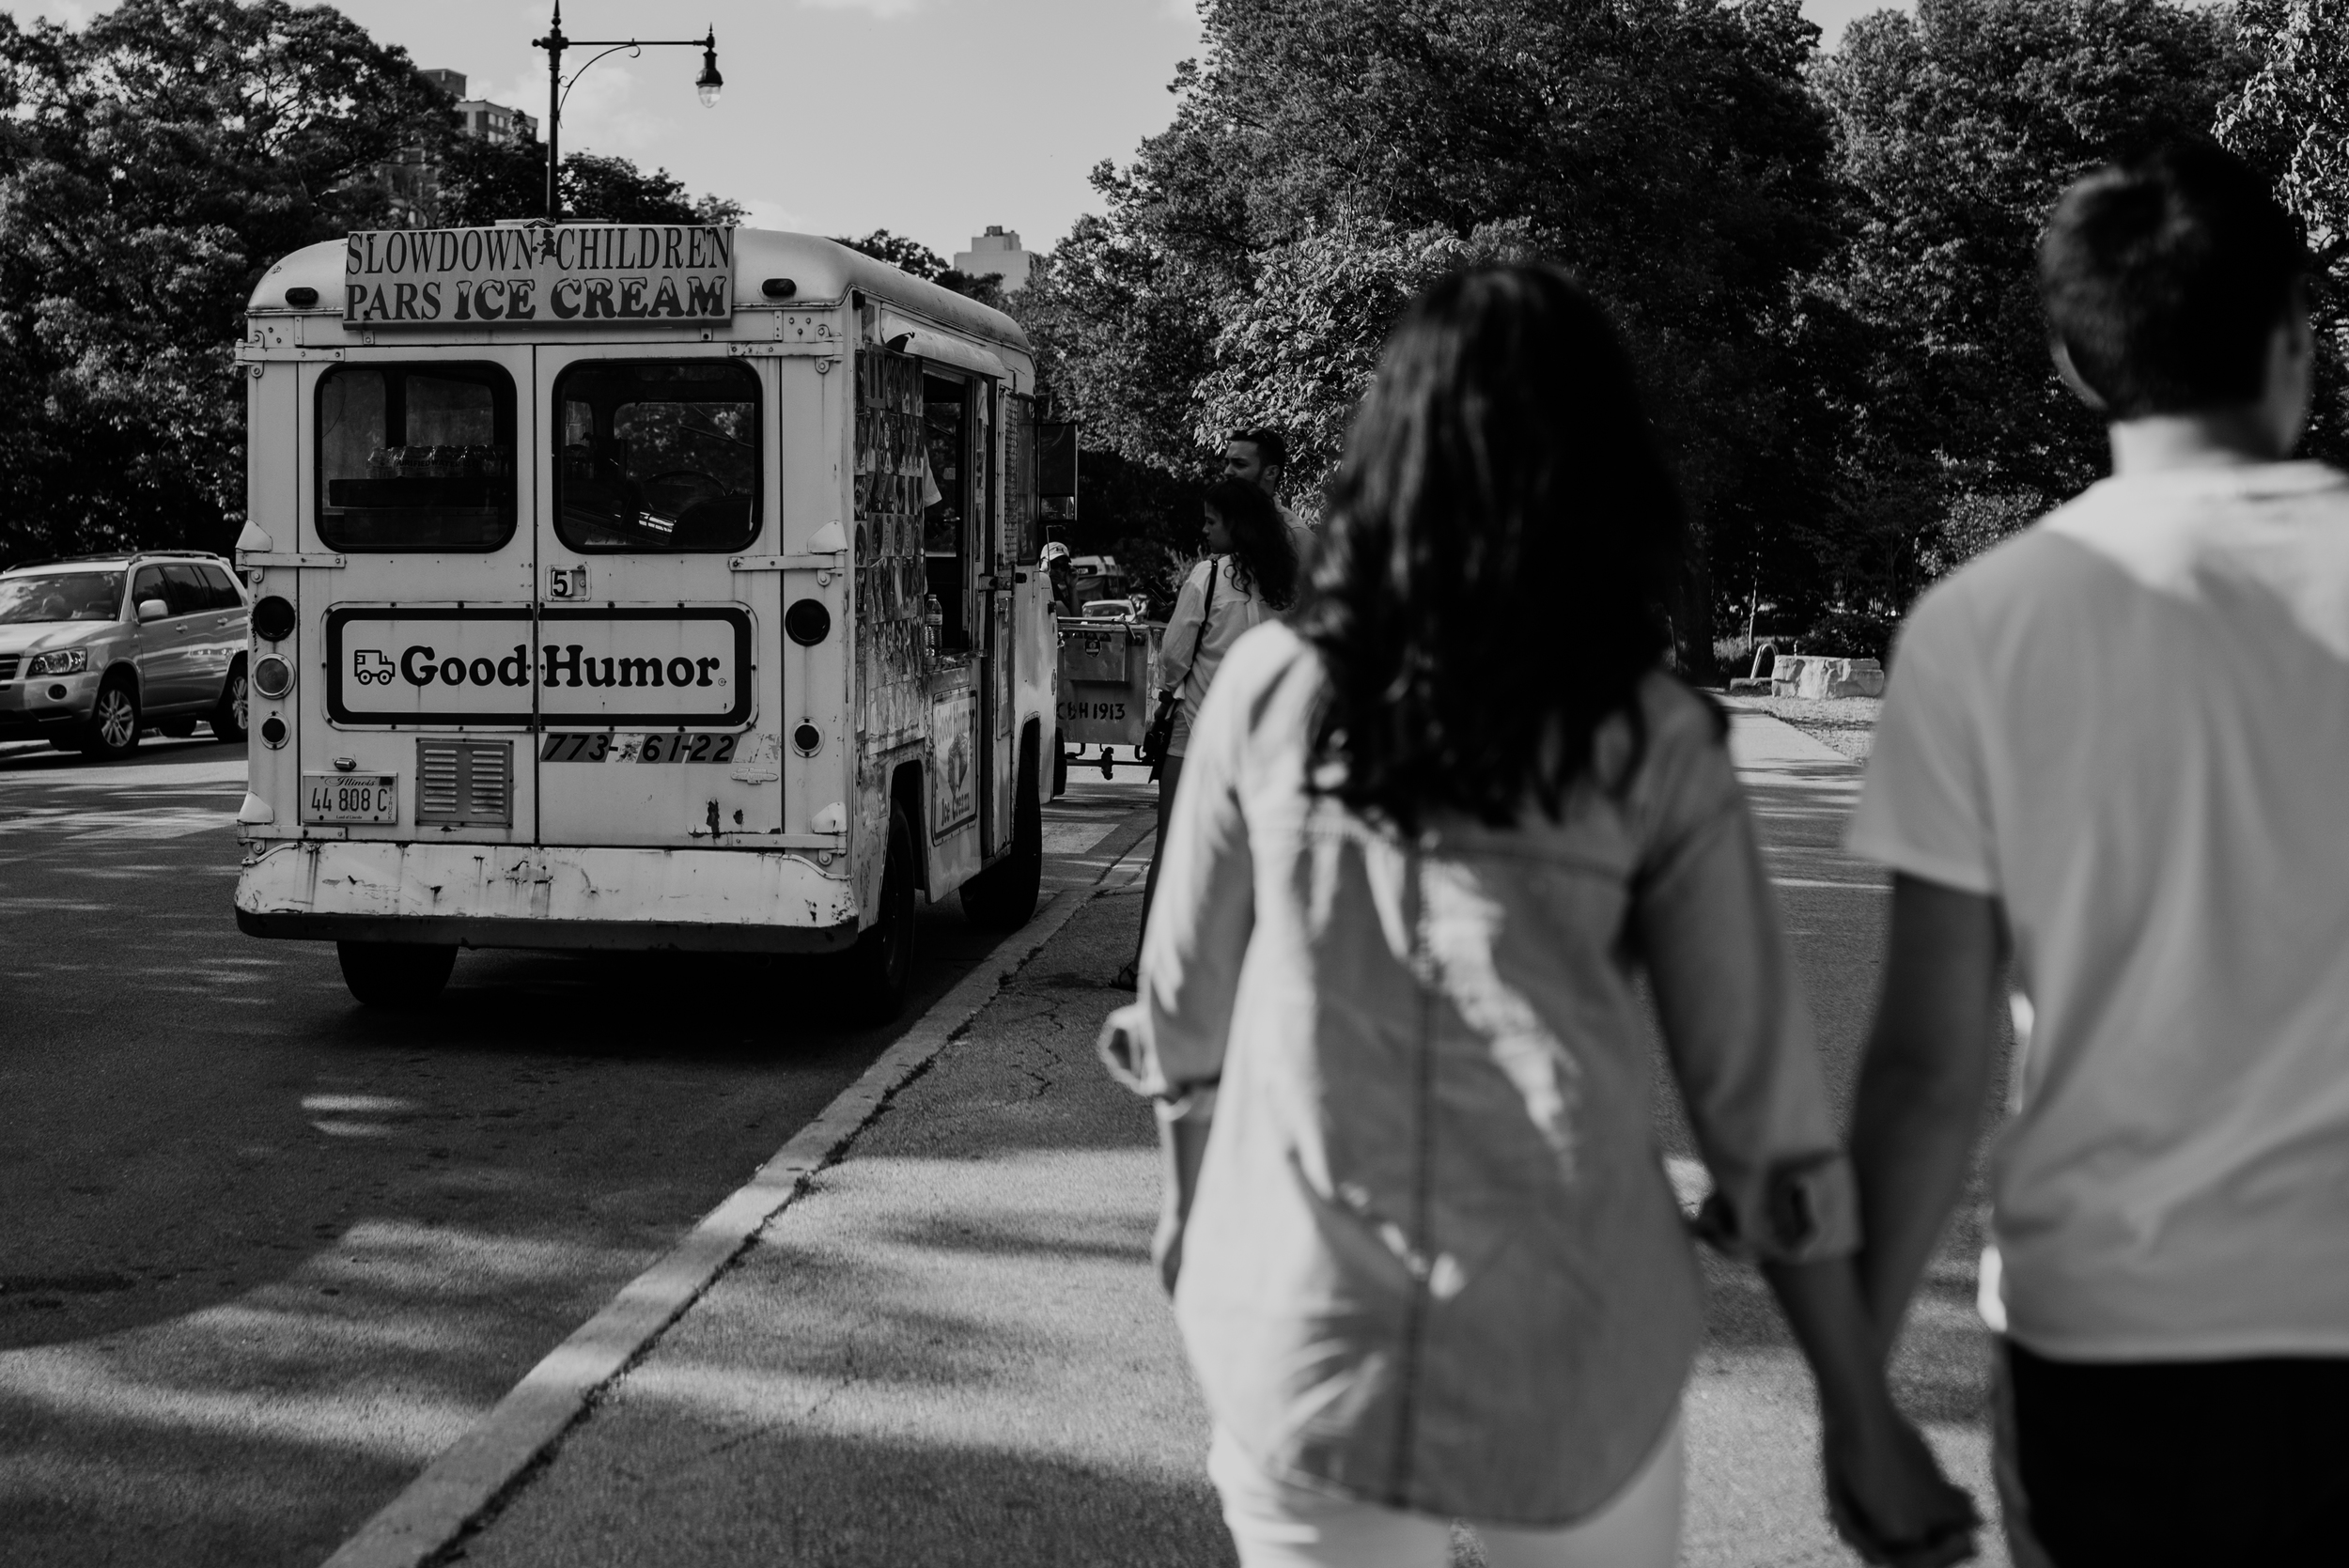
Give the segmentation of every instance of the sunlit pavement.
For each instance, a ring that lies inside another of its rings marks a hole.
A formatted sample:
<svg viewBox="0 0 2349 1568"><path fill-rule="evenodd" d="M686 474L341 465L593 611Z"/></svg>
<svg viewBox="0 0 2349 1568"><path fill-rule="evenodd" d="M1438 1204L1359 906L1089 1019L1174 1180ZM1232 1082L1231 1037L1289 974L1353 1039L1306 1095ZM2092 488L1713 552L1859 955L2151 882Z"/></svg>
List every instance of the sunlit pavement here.
<svg viewBox="0 0 2349 1568"><path fill-rule="evenodd" d="M1094 1068L1088 1042L1119 994L1104 983L1129 951L1139 913L1132 896L1104 896L1039 953L972 1027L655 1346L463 1549L468 1565L724 1564L1212 1564L1231 1561L1204 1470L1206 1421L1144 1258L1158 1186L1148 1116ZM1689 1386L1686 1563L1712 1568L1856 1563L1824 1524L1810 1383L1778 1317L1750 1271L1708 1260L1710 1331ZM1776 721L1739 720L1735 742L1819 1026L1835 1094L1844 1102L1874 992L1886 895L1880 877L1839 850L1859 770ZM1985 1343L1970 1313L1977 1226L1969 1219L1939 1257L1897 1367L1902 1396L1954 1472L1990 1509L1980 1403ZM1678 1181L1703 1183L1684 1125L1667 1109L1657 1131ZM2006 1560L1987 1534L1981 1562Z"/></svg>
<svg viewBox="0 0 2349 1568"><path fill-rule="evenodd" d="M258 941L237 933L229 906L243 767L239 750L197 740L149 743L127 762L99 766L37 746L0 746L0 907L8 914L0 991L0 1564L316 1563L531 1367L853 1079L897 1032L850 1030L827 1016L820 968L803 963L466 953L442 1006L413 1017L369 1014L350 1002L329 945ZM1090 881L1147 830L1145 786L1092 776L1047 812L1048 881ZM924 918L922 987L908 1022L993 947L948 902Z"/></svg>

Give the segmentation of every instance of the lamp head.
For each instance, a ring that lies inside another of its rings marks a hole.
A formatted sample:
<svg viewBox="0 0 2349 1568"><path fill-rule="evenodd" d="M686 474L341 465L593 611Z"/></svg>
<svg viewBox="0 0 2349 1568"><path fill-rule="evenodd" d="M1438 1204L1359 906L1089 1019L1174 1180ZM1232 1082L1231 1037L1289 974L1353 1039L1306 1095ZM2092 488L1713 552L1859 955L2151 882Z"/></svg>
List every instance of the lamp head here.
<svg viewBox="0 0 2349 1568"><path fill-rule="evenodd" d="M695 84L698 98L704 108L714 108L719 101L723 84L716 60L713 27L706 39L704 67Z"/></svg>

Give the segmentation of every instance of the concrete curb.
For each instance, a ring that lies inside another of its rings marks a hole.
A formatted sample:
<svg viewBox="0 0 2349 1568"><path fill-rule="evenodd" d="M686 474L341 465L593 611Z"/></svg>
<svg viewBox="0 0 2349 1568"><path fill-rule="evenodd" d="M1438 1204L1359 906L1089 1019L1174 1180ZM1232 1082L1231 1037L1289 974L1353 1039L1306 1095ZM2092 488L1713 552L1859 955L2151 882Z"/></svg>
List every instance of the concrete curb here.
<svg viewBox="0 0 2349 1568"><path fill-rule="evenodd" d="M509 1492L583 1414L598 1392L627 1370L718 1278L768 1221L803 1192L813 1175L835 1160L899 1088L914 1077L992 1001L1004 981L1025 964L1098 893L1133 878L1134 868L1112 862L1094 887L1066 889L934 1004L863 1074L664 1255L532 1369L502 1400L329 1558L325 1568L417 1568L437 1560Z"/></svg>

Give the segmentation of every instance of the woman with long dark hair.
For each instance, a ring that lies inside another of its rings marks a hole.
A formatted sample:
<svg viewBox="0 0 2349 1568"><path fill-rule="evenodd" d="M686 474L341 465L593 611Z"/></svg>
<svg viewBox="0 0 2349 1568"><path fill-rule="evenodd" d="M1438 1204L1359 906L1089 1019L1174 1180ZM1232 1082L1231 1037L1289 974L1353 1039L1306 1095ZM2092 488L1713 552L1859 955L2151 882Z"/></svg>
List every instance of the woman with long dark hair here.
<svg viewBox="0 0 2349 1568"><path fill-rule="evenodd" d="M1291 607L1299 566L1291 533L1278 505L1258 485L1228 476L1212 485L1202 501L1206 553L1189 572L1163 634L1155 688L1176 701L1172 737L1159 767L1158 845L1161 849L1192 725L1225 655L1244 633ZM1159 856L1155 850L1144 886L1143 911L1145 925L1155 895ZM1119 974L1116 983L1130 988L1136 982L1139 956Z"/></svg>
<svg viewBox="0 0 2349 1568"><path fill-rule="evenodd" d="M1642 970L1714 1190L1704 1209L1711 1234L1762 1263L1817 1374L1837 1521L1881 1561L1952 1562L1971 1552L1971 1510L1888 1398L1853 1264L1857 1203L1719 712L1663 670L1665 597L1678 563L1679 515L1622 349L1600 311L1560 272L1511 266L1439 283L1397 327L1330 489L1310 597L1296 617L1239 642L1195 720L1133 1005L1113 1016L1102 1043L1112 1068L1159 1102L1170 1184L1156 1252L1217 1429L1209 1463L1245 1566L1440 1564L1452 1518L1476 1525L1490 1562L1664 1568L1676 1555L1682 1468L1680 1393L1703 1322L1688 1233L1653 1141Z"/></svg>

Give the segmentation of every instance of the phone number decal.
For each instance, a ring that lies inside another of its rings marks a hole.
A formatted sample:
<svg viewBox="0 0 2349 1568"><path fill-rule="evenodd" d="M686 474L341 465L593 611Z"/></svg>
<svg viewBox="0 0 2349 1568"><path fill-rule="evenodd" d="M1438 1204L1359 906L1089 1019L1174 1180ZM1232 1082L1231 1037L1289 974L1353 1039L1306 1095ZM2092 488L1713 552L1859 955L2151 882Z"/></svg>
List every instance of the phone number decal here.
<svg viewBox="0 0 2349 1568"><path fill-rule="evenodd" d="M637 762L650 764L674 763L725 763L733 760L741 737L736 734L655 734L623 740L611 732L568 732L547 734L538 759L548 763Z"/></svg>

